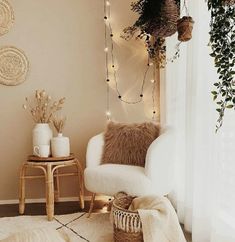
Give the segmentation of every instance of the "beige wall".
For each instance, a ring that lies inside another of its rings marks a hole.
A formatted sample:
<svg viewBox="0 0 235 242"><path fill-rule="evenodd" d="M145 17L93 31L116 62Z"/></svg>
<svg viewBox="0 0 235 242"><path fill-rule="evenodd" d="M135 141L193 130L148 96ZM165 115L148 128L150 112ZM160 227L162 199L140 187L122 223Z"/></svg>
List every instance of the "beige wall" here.
<svg viewBox="0 0 235 242"><path fill-rule="evenodd" d="M15 13L15 23L12 30L6 35L0 38L0 46L7 45L13 45L24 50L30 62L30 71L26 82L18 86L12 87L0 85L0 200L17 199L18 195L18 176L19 168L22 163L31 152L31 132L34 125L30 116L22 108L24 97L32 95L35 89L44 89L56 98L64 96L67 98L63 112L67 117L67 122L64 134L70 137L72 150L84 164L86 147L89 138L103 130L105 126L106 87L104 80L104 41L103 32L104 28L103 13L103 0L8 0L12 3ZM144 48L141 42L125 42L119 38L120 33L123 28L133 22L135 16L130 12L130 0L113 1L113 24L120 71L118 75L120 79L120 89L130 97L134 98L140 87L143 74L144 61L146 57ZM119 102L115 93L111 91L111 110L115 120L125 122L151 120L151 83L147 81L145 96L145 103L130 107ZM44 189L41 181L32 181L27 193L27 198L39 198L44 197ZM62 195L71 197L76 195L76 187L70 185L72 181L65 178L62 188Z"/></svg>

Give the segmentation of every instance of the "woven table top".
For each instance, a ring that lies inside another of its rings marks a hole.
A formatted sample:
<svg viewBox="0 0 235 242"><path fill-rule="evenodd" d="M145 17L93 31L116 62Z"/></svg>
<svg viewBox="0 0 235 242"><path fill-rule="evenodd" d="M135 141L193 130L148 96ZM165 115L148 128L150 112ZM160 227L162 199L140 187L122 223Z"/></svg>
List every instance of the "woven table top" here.
<svg viewBox="0 0 235 242"><path fill-rule="evenodd" d="M63 161L67 161L75 159L75 158L74 154L70 154L69 156L65 157L40 157L32 155L29 155L27 161L30 162L54 162Z"/></svg>

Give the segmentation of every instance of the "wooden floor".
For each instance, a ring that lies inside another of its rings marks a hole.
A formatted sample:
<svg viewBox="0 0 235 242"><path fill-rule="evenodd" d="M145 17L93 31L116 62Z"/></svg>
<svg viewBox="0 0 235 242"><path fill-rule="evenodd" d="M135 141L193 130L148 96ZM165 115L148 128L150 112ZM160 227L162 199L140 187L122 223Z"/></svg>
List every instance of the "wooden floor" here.
<svg viewBox="0 0 235 242"><path fill-rule="evenodd" d="M78 202L63 202L55 203L55 214L58 215L74 213L79 212L88 212L89 210L90 202L85 201L85 209L83 210L80 209L79 204ZM25 215L46 215L46 212L45 203L33 203L31 204L26 204L25 211ZM0 217L8 217L17 216L19 215L18 210L18 204L12 204L8 205L0 205ZM102 210L105 206L106 202L105 201L97 200L95 203L94 208L94 212L103 212L103 210Z"/></svg>
<svg viewBox="0 0 235 242"><path fill-rule="evenodd" d="M90 202L86 201L85 204L85 209L83 210L80 209L79 204L78 202L63 202L55 203L55 214L58 215L74 213L79 212L88 212L89 210ZM46 203L35 203L31 204L26 204L25 215L46 215L45 204ZM9 205L0 205L0 217L10 217L17 216L19 215L18 210L18 204L13 204ZM100 200L96 200L98 201L95 201L93 212L101 212L99 213L105 212L105 209L102 209L107 205L107 201ZM185 231L185 235L188 242L192 242L191 236L192 235L186 232Z"/></svg>

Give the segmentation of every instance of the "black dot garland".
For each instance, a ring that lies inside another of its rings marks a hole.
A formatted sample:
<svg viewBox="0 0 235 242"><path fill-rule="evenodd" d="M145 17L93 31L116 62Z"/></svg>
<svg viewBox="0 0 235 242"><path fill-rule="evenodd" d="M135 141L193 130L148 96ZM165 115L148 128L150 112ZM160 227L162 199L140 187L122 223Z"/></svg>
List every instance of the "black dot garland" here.
<svg viewBox="0 0 235 242"><path fill-rule="evenodd" d="M110 105L109 100L110 90L109 81L110 83L109 72L109 56L111 60L111 66L113 70L113 77L115 84L115 89L119 100L127 104L136 104L142 102L143 100L144 95L143 94L147 75L151 66L153 66L154 72L153 70L154 80L155 78L155 70L156 66L148 60L147 66L145 70L143 79L141 87L140 94L138 99L134 101L129 101L123 98L120 92L118 87L117 76L117 72L115 68L114 46L113 37L113 32L112 27L109 21L108 20L110 19L111 13L110 1L104 0L104 9L105 31L105 54L106 72L107 94L107 108L106 115L108 120L109 120L111 115L110 110ZM153 81L152 95L153 109L152 115L153 113L152 119L155 120L155 113L156 115L155 106L155 97L156 83L157 82ZM111 46L110 50L109 51L108 44L108 40ZM109 37L111 38L108 39L108 31L109 33Z"/></svg>

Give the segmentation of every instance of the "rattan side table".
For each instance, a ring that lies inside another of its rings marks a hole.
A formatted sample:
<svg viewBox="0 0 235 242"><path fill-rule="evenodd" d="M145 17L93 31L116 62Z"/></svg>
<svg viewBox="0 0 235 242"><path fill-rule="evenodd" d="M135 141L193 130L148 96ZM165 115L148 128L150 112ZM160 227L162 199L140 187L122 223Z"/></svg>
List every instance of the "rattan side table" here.
<svg viewBox="0 0 235 242"><path fill-rule="evenodd" d="M21 168L20 175L19 198L19 213L24 215L25 207L25 183L26 179L32 179L45 178L46 194L46 207L47 217L50 222L54 218L54 201L58 201L60 193L59 184L59 178L66 176L78 176L78 184L80 207L84 210L84 192L83 175L83 171L80 163L76 157L72 154L67 157L55 158L51 157L47 158L43 158L34 156L29 156L27 162L24 163ZM34 168L43 170L44 175L26 175L26 170L29 168ZM58 169L65 167L70 167L75 165L76 169L76 172L64 173L60 173Z"/></svg>

